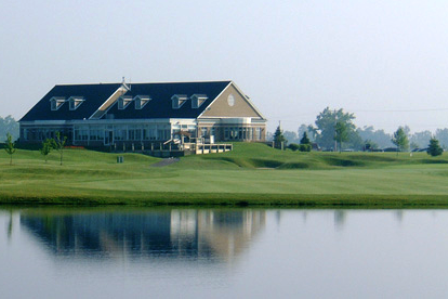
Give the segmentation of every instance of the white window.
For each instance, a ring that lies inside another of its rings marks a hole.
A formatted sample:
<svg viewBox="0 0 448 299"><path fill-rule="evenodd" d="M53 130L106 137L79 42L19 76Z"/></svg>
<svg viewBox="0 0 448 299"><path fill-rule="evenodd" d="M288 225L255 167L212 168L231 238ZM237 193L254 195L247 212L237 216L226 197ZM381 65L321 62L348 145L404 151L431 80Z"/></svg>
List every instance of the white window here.
<svg viewBox="0 0 448 299"><path fill-rule="evenodd" d="M135 108L136 110L140 110L152 99L149 96L139 95L135 97L134 96Z"/></svg>
<svg viewBox="0 0 448 299"><path fill-rule="evenodd" d="M192 102L192 108L196 109L200 107L208 98L207 95L199 94L195 94L190 97Z"/></svg>
<svg viewBox="0 0 448 299"><path fill-rule="evenodd" d="M69 104L69 110L73 111L75 110L85 101L83 97L75 96L73 96L68 99Z"/></svg>
<svg viewBox="0 0 448 299"><path fill-rule="evenodd" d="M130 96L123 96L119 98L118 103L118 109L120 110L124 110L132 101L132 97Z"/></svg>
<svg viewBox="0 0 448 299"><path fill-rule="evenodd" d="M173 95L171 99L172 101L172 108L175 109L179 109L188 99L189 98L185 95L179 95L175 94L177 95Z"/></svg>
<svg viewBox="0 0 448 299"><path fill-rule="evenodd" d="M53 97L50 99L51 105L51 109L52 111L56 111L60 109L65 102L65 98L63 97Z"/></svg>

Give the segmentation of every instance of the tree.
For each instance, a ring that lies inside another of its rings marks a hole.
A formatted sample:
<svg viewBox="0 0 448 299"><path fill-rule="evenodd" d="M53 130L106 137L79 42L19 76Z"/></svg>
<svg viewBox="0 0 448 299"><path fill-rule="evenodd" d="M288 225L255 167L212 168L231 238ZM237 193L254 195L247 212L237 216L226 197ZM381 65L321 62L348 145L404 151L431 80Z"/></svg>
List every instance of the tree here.
<svg viewBox="0 0 448 299"><path fill-rule="evenodd" d="M311 143L307 135L307 132L303 132L303 136L300 141L300 144L309 144Z"/></svg>
<svg viewBox="0 0 448 299"><path fill-rule="evenodd" d="M407 150L409 147L409 141L407 136L403 128L404 127L399 127L397 131L395 133L394 131L393 137L391 140L394 145L396 145L397 149L397 155L398 157L398 152L401 151Z"/></svg>
<svg viewBox="0 0 448 299"><path fill-rule="evenodd" d="M380 148L385 148L393 146L392 142L391 144L392 135L390 134L385 133L384 130L376 130L371 126L365 126L361 129L362 128L358 128L356 131L361 138L361 140L368 140L375 143Z"/></svg>
<svg viewBox="0 0 448 299"><path fill-rule="evenodd" d="M371 140L365 140L364 144L365 142L364 149L367 151L372 151L378 149L378 145L374 142Z"/></svg>
<svg viewBox="0 0 448 299"><path fill-rule="evenodd" d="M311 124L309 125L302 124L298 129L298 136L303 136L303 133L307 133L308 139L309 137L310 142L314 142L317 134L317 129L312 126Z"/></svg>
<svg viewBox="0 0 448 299"><path fill-rule="evenodd" d="M56 132L56 138L54 139L52 139L52 147L60 153L60 165L63 165L63 151L67 140L67 136L63 136L61 139L61 135L60 132Z"/></svg>
<svg viewBox="0 0 448 299"><path fill-rule="evenodd" d="M433 134L429 131L424 131L420 132L417 132L412 134L409 139L411 145L411 149L420 148L424 148L428 145L430 140L433 136L432 137Z"/></svg>
<svg viewBox="0 0 448 299"><path fill-rule="evenodd" d="M429 144L427 151L428 154L434 157L437 156L442 155L443 151L444 150L440 147L439 142L435 137L434 137L430 139Z"/></svg>
<svg viewBox="0 0 448 299"><path fill-rule="evenodd" d="M339 141L339 151L341 154L342 150L342 143L348 141L349 137L348 132L348 128L346 123L342 121L338 121L335 126L335 134L334 141L335 139L338 143Z"/></svg>
<svg viewBox="0 0 448 299"><path fill-rule="evenodd" d="M286 145L287 141L285 137L284 137L280 127L280 125L279 125L276 130L274 134L274 147L280 149L281 149Z"/></svg>
<svg viewBox="0 0 448 299"><path fill-rule="evenodd" d="M355 130L355 126L352 122L355 118L354 114L350 113L345 113L342 109L336 110L332 110L327 106L316 118L315 125L316 123L317 131L319 132L316 137L316 142L324 148L329 149L333 149L334 147L336 132L336 123L340 122L345 124L347 133L349 133Z"/></svg>
<svg viewBox="0 0 448 299"><path fill-rule="evenodd" d="M435 138L438 140L439 140L441 146L446 149L448 148L448 129L446 128L442 129L437 129L435 134Z"/></svg>
<svg viewBox="0 0 448 299"><path fill-rule="evenodd" d="M14 154L16 150L15 148L15 144L12 139L12 135L8 133L6 135L7 137L5 145L5 150L10 156L10 165L12 165L12 160L13 154Z"/></svg>
<svg viewBox="0 0 448 299"><path fill-rule="evenodd" d="M288 131L286 130L282 132L283 135L288 142L289 143L295 143L299 142L298 138L297 133L293 131Z"/></svg>
<svg viewBox="0 0 448 299"><path fill-rule="evenodd" d="M19 123L10 115L4 118L3 119L0 115L0 136L4 136L8 133L11 134L13 140L17 140L19 136Z"/></svg>
<svg viewBox="0 0 448 299"><path fill-rule="evenodd" d="M47 139L42 143L42 147L40 150L41 155L43 155L45 160L45 163L47 163L47 158L53 148L54 140L52 139Z"/></svg>

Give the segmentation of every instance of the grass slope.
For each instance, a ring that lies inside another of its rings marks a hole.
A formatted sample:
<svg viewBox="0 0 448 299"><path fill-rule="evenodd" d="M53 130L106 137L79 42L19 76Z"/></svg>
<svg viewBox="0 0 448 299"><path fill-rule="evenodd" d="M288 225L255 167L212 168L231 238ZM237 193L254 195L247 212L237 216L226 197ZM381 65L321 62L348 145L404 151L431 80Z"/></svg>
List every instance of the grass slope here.
<svg viewBox="0 0 448 299"><path fill-rule="evenodd" d="M38 151L18 150L13 157L13 166L9 166L9 157L5 151L0 151L0 203L7 204L120 205L199 205L256 206L365 207L397 208L402 207L448 207L448 160L442 157L432 158L423 153L411 155L403 153L396 157L395 153L305 153L276 150L262 144L235 143L234 151L226 153L183 157L179 162L163 168L149 167L161 159L135 154L124 154L124 164L116 164L117 155L84 150L64 150L64 165L59 165L58 152L51 153L47 164Z"/></svg>

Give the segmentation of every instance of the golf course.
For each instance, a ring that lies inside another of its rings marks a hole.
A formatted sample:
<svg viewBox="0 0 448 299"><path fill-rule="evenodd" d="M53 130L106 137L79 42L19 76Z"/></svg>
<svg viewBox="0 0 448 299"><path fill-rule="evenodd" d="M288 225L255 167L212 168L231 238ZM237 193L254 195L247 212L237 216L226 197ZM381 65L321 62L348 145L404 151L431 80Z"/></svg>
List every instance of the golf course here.
<svg viewBox="0 0 448 299"><path fill-rule="evenodd" d="M106 153L80 149L64 149L63 154L63 164L60 166L60 152L52 151L47 157L47 163L39 150L18 149L12 156L12 165L10 165L10 157L4 150L0 151L0 203L4 205L62 205L85 206L108 205L157 206L169 205L186 206L239 206L268 207L272 206L332 208L338 207L365 208L448 208L448 159L444 155L435 158L423 153L370 153L366 152L352 153L301 152L288 150L284 151L274 149L264 144L248 143L235 143L233 152L204 155L188 156L159 167L162 159L133 153ZM124 163L117 163L117 156L123 156Z"/></svg>

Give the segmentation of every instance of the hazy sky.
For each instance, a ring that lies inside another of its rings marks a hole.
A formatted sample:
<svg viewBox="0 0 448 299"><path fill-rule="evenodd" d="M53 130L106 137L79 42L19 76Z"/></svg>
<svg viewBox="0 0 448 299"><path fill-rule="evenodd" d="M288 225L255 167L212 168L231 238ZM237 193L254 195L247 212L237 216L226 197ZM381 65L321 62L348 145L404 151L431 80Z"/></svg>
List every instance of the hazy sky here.
<svg viewBox="0 0 448 299"><path fill-rule="evenodd" d="M327 106L355 113L357 126L371 125L391 133L400 125L410 125L412 132L448 127L448 1L328 0L265 1L259 0L231 1L116 1L112 0L64 1L2 0L0 4L0 82L2 90L0 116L12 115L18 120L56 84L77 83L120 82L123 76L135 82L218 80L234 80L269 120L268 130L273 131L281 119L283 129L296 131L301 123L313 123L317 114Z"/></svg>

